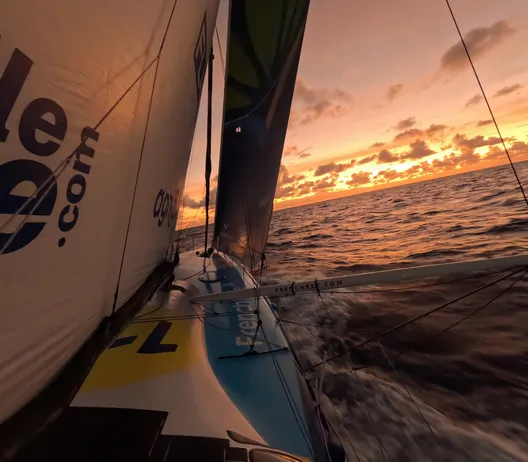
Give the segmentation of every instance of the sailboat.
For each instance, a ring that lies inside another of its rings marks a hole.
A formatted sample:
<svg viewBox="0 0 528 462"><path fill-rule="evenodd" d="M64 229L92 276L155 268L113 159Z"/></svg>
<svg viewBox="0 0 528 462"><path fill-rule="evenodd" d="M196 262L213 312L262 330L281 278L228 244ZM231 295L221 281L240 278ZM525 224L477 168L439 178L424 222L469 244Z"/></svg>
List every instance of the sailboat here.
<svg viewBox="0 0 528 462"><path fill-rule="evenodd" d="M0 5L0 208L2 304L0 315L0 460L29 461L41 460L228 461L345 461L344 452L320 406L324 369L318 382L307 381L269 297L480 270L527 266L528 258L521 256L264 286L253 271L266 265L264 251L310 0L230 1L226 79L218 191L212 246L206 229L204 251L179 253L175 231L207 67L209 109L206 181L208 191L211 172L211 134L212 46L219 0L174 0L83 2L28 0Z"/></svg>

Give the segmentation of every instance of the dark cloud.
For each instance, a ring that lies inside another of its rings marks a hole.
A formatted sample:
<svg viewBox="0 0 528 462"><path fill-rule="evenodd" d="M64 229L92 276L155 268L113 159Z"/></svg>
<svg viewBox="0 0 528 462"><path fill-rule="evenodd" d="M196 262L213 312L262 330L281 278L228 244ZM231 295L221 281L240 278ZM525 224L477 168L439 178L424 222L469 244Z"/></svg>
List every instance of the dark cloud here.
<svg viewBox="0 0 528 462"><path fill-rule="evenodd" d="M419 129L415 128L411 128L411 129L406 130L403 132L398 133L394 138L393 141L400 141L419 138L423 136L423 131Z"/></svg>
<svg viewBox="0 0 528 462"><path fill-rule="evenodd" d="M494 123L492 119L487 119L489 120L482 120L478 121L476 125L479 127L486 126Z"/></svg>
<svg viewBox="0 0 528 462"><path fill-rule="evenodd" d="M286 187L282 187L277 189L275 195L275 199L282 198L293 195L296 189L294 186L288 186Z"/></svg>
<svg viewBox="0 0 528 462"><path fill-rule="evenodd" d="M471 30L464 36L465 42L471 54L473 60L477 60L502 43L515 32L515 28L506 19L495 23L487 27L478 27ZM453 74L469 68L466 52L460 40L445 52L441 59L440 71Z"/></svg>
<svg viewBox="0 0 528 462"><path fill-rule="evenodd" d="M500 159L506 160L506 157L505 152L502 147L496 146L497 145L493 146L490 146L488 152L485 157L487 160Z"/></svg>
<svg viewBox="0 0 528 462"><path fill-rule="evenodd" d="M358 161L357 160L357 165L363 165L367 163L371 162L377 158L377 154L375 154L368 156L364 157Z"/></svg>
<svg viewBox="0 0 528 462"><path fill-rule="evenodd" d="M356 173L352 174L350 178L346 183L348 185L354 187L354 186L358 186L370 183L371 180L370 175L372 175L368 172L364 172L363 171Z"/></svg>
<svg viewBox="0 0 528 462"><path fill-rule="evenodd" d="M387 91L386 96L387 101L391 102L400 94L404 87L404 85L402 84L394 84L389 87Z"/></svg>
<svg viewBox="0 0 528 462"><path fill-rule="evenodd" d="M189 196L184 194L183 201L183 207L191 209L199 209L205 206L205 198L200 199L202 200L197 201ZM216 203L217 189L216 187L210 190L210 199L209 204L210 210L214 208Z"/></svg>
<svg viewBox="0 0 528 462"><path fill-rule="evenodd" d="M443 137L445 132L449 127L445 125L441 124L431 124L430 127L425 130L425 135L430 139L434 139L441 138Z"/></svg>
<svg viewBox="0 0 528 462"><path fill-rule="evenodd" d="M522 155L528 154L528 144L524 142L520 141L517 141L510 145L508 149L509 153L514 157Z"/></svg>
<svg viewBox="0 0 528 462"><path fill-rule="evenodd" d="M408 117L408 118L400 120L395 126L394 128L400 131L408 129L416 125L416 121L415 117Z"/></svg>
<svg viewBox="0 0 528 462"><path fill-rule="evenodd" d="M283 152L283 156L293 156L297 155L298 151L298 149L296 145L292 145L284 148Z"/></svg>
<svg viewBox="0 0 528 462"><path fill-rule="evenodd" d="M314 173L314 176L321 176L330 173L340 173L354 166L356 162L353 158L349 163L339 164L332 162L317 167Z"/></svg>
<svg viewBox="0 0 528 462"><path fill-rule="evenodd" d="M435 159L432 163L433 168L442 171L449 170L453 170L457 168L457 166L464 167L468 166L473 165L481 160L480 156L471 151L467 151L459 154L453 152L448 156L444 156L443 159Z"/></svg>
<svg viewBox="0 0 528 462"><path fill-rule="evenodd" d="M323 117L328 117L339 118L349 113L352 107L352 96L347 92L338 88L331 90L324 88L308 87L302 79L298 79L296 83L294 98L295 110L293 110L290 116L290 125L306 125Z"/></svg>
<svg viewBox="0 0 528 462"><path fill-rule="evenodd" d="M436 153L431 149L430 149L426 142L422 140L417 139L417 140L410 144L410 151L404 153L400 155L400 159L420 159Z"/></svg>
<svg viewBox="0 0 528 462"><path fill-rule="evenodd" d="M383 183L391 181L401 177L402 173L395 170L389 169L388 169L380 171L374 178L374 181Z"/></svg>
<svg viewBox="0 0 528 462"><path fill-rule="evenodd" d="M186 208L193 209L197 209L201 208L204 204L203 198L201 201L197 201L190 197L191 196L184 195L183 200L183 207Z"/></svg>
<svg viewBox="0 0 528 462"><path fill-rule="evenodd" d="M510 86L506 86L499 90L494 94L495 97L499 97L508 95L522 88L522 84L515 84Z"/></svg>
<svg viewBox="0 0 528 462"><path fill-rule="evenodd" d="M465 107L467 108L471 106L479 104L483 99L482 95L478 94L471 98L466 102Z"/></svg>
<svg viewBox="0 0 528 462"><path fill-rule="evenodd" d="M489 146L494 145L501 143L500 138L496 137L490 137L486 139L481 135L476 136L473 138L468 139L466 135L457 133L453 138L453 142L454 146L464 152L473 152L477 148L485 146Z"/></svg>
<svg viewBox="0 0 528 462"><path fill-rule="evenodd" d="M336 178L330 177L326 177L316 182L314 186L311 187L312 191L318 191L322 189L327 189L332 188L336 186Z"/></svg>
<svg viewBox="0 0 528 462"><path fill-rule="evenodd" d="M308 148L301 150L295 145L291 145L286 147L283 152L283 156L293 156L301 158L305 158L310 156L311 154L307 152L309 148Z"/></svg>
<svg viewBox="0 0 528 462"><path fill-rule="evenodd" d="M515 157L528 154L528 143L520 141L515 141L508 146L508 151L512 157ZM502 146L494 145L490 146L485 158L488 160L500 159L506 161L507 159L505 152Z"/></svg>
<svg viewBox="0 0 528 462"><path fill-rule="evenodd" d="M377 162L378 164L395 162L399 160L399 156L387 150L382 150L377 156Z"/></svg>
<svg viewBox="0 0 528 462"><path fill-rule="evenodd" d="M282 164L281 163L278 178L277 187L281 187L287 185L303 180L306 177L303 175L296 175L294 174L290 175L286 166Z"/></svg>
<svg viewBox="0 0 528 462"><path fill-rule="evenodd" d="M385 143L381 142L377 142L373 144L369 147L372 148L377 148L385 146Z"/></svg>
<svg viewBox="0 0 528 462"><path fill-rule="evenodd" d="M399 142L397 141L413 140L419 138L426 137L431 140L440 141L444 136L446 131L449 127L445 125L441 124L432 124L424 130L416 128L410 128L397 134L392 141ZM410 121L415 118L410 118L400 122Z"/></svg>

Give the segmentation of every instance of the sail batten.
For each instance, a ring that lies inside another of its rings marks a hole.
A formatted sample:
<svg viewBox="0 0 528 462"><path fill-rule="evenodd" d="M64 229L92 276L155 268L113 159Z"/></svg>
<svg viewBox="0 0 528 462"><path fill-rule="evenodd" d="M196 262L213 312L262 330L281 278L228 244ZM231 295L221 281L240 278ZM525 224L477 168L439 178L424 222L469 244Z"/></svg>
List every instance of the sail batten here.
<svg viewBox="0 0 528 462"><path fill-rule="evenodd" d="M245 0L233 0L231 6L226 85L226 92L214 234L214 244L218 250L225 252L252 266L263 258L286 132L309 4L309 0L275 0L267 2L257 2Z"/></svg>

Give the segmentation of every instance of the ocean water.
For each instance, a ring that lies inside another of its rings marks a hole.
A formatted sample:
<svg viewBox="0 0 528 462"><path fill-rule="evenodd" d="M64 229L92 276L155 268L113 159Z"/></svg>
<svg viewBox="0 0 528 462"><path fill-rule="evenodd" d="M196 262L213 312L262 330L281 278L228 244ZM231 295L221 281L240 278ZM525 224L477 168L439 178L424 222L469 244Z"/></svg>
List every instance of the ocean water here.
<svg viewBox="0 0 528 462"><path fill-rule="evenodd" d="M351 461L528 461L528 273L505 271L499 273L469 274L397 284L344 289L322 295L306 294L276 300L285 327L304 368L314 379L322 374L321 366L310 369L326 357L340 356L324 365L324 409ZM382 190L275 212L273 216L266 252L267 268L264 273L265 284L403 267L520 254L528 251L528 211L509 165L440 179ZM485 285L487 287L400 329L358 348L360 343ZM521 178L528 187L528 166L527 162L516 165ZM198 240L202 230L197 228L193 232Z"/></svg>

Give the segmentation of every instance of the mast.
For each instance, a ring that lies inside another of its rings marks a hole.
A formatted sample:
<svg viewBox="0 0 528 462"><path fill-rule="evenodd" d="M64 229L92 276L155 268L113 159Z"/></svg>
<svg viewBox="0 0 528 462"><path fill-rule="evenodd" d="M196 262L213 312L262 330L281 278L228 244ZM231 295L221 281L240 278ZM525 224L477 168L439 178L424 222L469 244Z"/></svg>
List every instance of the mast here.
<svg viewBox="0 0 528 462"><path fill-rule="evenodd" d="M205 220L204 255L207 254L208 244L209 210L210 196L210 180L212 167L211 164L211 149L212 127L212 102L213 80L213 63L214 57L212 44L209 55L208 74L208 96L207 129L207 138L205 162L205 181L206 185L205 200ZM206 269L206 260L204 257L203 266L204 273Z"/></svg>

